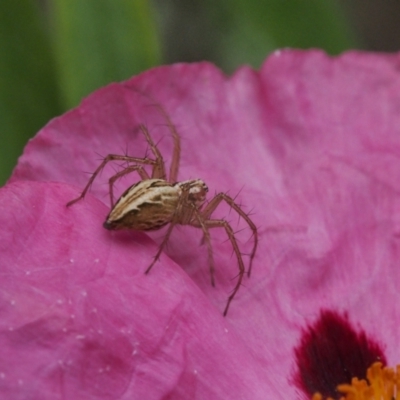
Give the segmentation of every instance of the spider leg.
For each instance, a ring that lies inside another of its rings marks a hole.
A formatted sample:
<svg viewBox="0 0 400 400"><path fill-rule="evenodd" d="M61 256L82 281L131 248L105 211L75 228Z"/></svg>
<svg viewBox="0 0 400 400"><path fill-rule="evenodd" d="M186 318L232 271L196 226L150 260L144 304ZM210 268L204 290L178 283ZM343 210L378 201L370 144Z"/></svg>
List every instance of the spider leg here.
<svg viewBox="0 0 400 400"><path fill-rule="evenodd" d="M175 126L171 120L169 116L161 105L157 103L157 107L162 115L163 115L171 132L174 144L171 164L170 167L169 179L167 180L171 183L177 182L177 178L179 170L180 158L181 148L180 141L180 137Z"/></svg>
<svg viewBox="0 0 400 400"><path fill-rule="evenodd" d="M191 223L192 226L196 226L202 229L203 233L202 241L202 245L205 242L207 246L208 254L208 260L210 271L211 280L211 284L214 288L215 286L215 278L214 280L215 268L214 259L212 250L211 239L209 231L205 221L198 209L194 206L193 207L193 211L199 225L195 225L195 222Z"/></svg>
<svg viewBox="0 0 400 400"><path fill-rule="evenodd" d="M249 217L234 200L229 196L224 193L218 193L215 197L211 199L202 212L202 216L205 221L209 220L212 214L221 202L224 201L242 217L247 223L252 231L254 239L253 249L250 255L250 259L248 273L248 277L250 277L251 273L253 259L255 255L258 244L258 234L257 229L255 225Z"/></svg>
<svg viewBox="0 0 400 400"><path fill-rule="evenodd" d="M155 156L155 162L153 165L152 176L150 177L154 178L166 180L166 177L164 161L162 156L157 146L152 139L148 130L145 125L141 124L140 123L139 127L146 139L154 156Z"/></svg>
<svg viewBox="0 0 400 400"><path fill-rule="evenodd" d="M204 223L207 228L223 227L225 230L231 243L235 253L238 261L239 271L238 280L231 294L228 299L223 315L226 316L229 308L230 304L235 296L240 287L245 273L245 269L242 257L232 228L229 223L225 220L210 219L208 220L204 220Z"/></svg>
<svg viewBox="0 0 400 400"><path fill-rule="evenodd" d="M146 268L145 274L148 274L152 268L159 258L164 248L168 241L173 229L175 225L175 224L171 222L166 233L160 246L152 262L147 269Z"/></svg>
<svg viewBox="0 0 400 400"><path fill-rule="evenodd" d="M106 164L111 161L124 161L132 163L148 165L156 165L157 161L147 158L141 158L111 154L108 154L103 160L99 166L92 175L89 180L87 184L82 192L79 197L70 201L65 205L68 207L72 205L78 201L84 198L87 192L90 188L98 174L102 171Z"/></svg>
<svg viewBox="0 0 400 400"><path fill-rule="evenodd" d="M184 194L186 195L184 195L180 198L175 211L174 216L171 221L167 231L159 248L152 262L145 272L145 274L148 274L151 269L159 258L164 248L168 241L173 229L175 225L181 223L179 216L182 214L183 207L184 209L185 200L187 200L187 193Z"/></svg>
<svg viewBox="0 0 400 400"><path fill-rule="evenodd" d="M142 180L150 179L148 174L143 167L144 166L138 165L134 165L132 166L128 166L128 167L112 176L109 180L109 189L111 208L115 207L114 206L114 185L117 180L123 176L135 171L137 171L140 176Z"/></svg>
<svg viewBox="0 0 400 400"><path fill-rule="evenodd" d="M160 103L157 102L153 96L146 92L136 87L125 86L130 90L134 91L149 99L153 104L159 111L165 119L172 135L173 141L174 143L172 159L170 167L170 172L168 182L173 183L177 182L177 178L179 169L181 148L180 141L180 137L175 126L167 113ZM165 175L160 175L152 176L163 179L166 179ZM156 146L153 142L153 146L156 147ZM152 139L149 143L151 145ZM164 169L164 162L162 166ZM145 135L147 140L146 133Z"/></svg>

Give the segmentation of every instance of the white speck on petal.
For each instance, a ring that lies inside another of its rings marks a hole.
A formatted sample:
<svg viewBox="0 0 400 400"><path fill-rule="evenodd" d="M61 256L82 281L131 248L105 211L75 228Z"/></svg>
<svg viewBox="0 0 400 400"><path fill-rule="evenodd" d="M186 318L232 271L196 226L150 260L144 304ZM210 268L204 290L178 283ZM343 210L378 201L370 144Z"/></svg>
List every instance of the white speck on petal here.
<svg viewBox="0 0 400 400"><path fill-rule="evenodd" d="M197 375L198 371L196 369L192 372L195 372L193 373Z"/></svg>
<svg viewBox="0 0 400 400"><path fill-rule="evenodd" d="M57 304L63 304L63 300L62 299L58 299L57 302Z"/></svg>
<svg viewBox="0 0 400 400"><path fill-rule="evenodd" d="M0 379L4 379L6 375L4 374L6 373L1 372L0 375Z"/></svg>
<svg viewBox="0 0 400 400"><path fill-rule="evenodd" d="M87 296L87 292L85 291L83 291L81 292L82 296L86 297Z"/></svg>
<svg viewBox="0 0 400 400"><path fill-rule="evenodd" d="M94 260L95 263L98 263L99 261L98 257L97 259Z"/></svg>
<svg viewBox="0 0 400 400"><path fill-rule="evenodd" d="M74 263L74 259L71 258L69 261L71 262L69 263Z"/></svg>
<svg viewBox="0 0 400 400"><path fill-rule="evenodd" d="M97 308L93 308L92 311L93 313L97 313Z"/></svg>
<svg viewBox="0 0 400 400"><path fill-rule="evenodd" d="M225 332L228 333L228 329L226 328L224 328Z"/></svg>
<svg viewBox="0 0 400 400"><path fill-rule="evenodd" d="M78 340L82 340L85 339L86 336L84 335L76 335L76 339Z"/></svg>
<svg viewBox="0 0 400 400"><path fill-rule="evenodd" d="M14 301L16 300L11 300L10 303L13 307L14 306L16 302Z"/></svg>
<svg viewBox="0 0 400 400"><path fill-rule="evenodd" d="M25 275L30 275L32 273L29 271L24 272L27 274Z"/></svg>
<svg viewBox="0 0 400 400"><path fill-rule="evenodd" d="M70 316L71 319L74 319L75 317L74 313L73 315L72 313Z"/></svg>
<svg viewBox="0 0 400 400"><path fill-rule="evenodd" d="M22 385L23 384L23 380L19 379L18 382L19 385Z"/></svg>
<svg viewBox="0 0 400 400"><path fill-rule="evenodd" d="M132 353L133 356L137 354L138 352L137 348L139 347L139 342L136 342L132 345L134 345L134 349Z"/></svg>

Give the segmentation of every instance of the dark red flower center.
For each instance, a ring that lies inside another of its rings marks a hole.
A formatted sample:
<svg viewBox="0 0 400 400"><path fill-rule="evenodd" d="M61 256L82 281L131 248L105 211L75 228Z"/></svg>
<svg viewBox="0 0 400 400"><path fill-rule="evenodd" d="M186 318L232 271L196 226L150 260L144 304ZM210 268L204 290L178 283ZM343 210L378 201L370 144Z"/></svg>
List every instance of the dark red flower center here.
<svg viewBox="0 0 400 400"><path fill-rule="evenodd" d="M374 363L378 361L386 366L386 358L381 346L372 338L368 336L364 331L355 329L349 321L347 315L341 315L334 311L322 310L319 317L314 323L303 330L299 344L294 350L297 367L297 371L294 377L294 382L309 399L318 391L323 397L330 397L338 400L342 395L338 392L337 385L351 384L353 378L366 379L368 369Z"/></svg>

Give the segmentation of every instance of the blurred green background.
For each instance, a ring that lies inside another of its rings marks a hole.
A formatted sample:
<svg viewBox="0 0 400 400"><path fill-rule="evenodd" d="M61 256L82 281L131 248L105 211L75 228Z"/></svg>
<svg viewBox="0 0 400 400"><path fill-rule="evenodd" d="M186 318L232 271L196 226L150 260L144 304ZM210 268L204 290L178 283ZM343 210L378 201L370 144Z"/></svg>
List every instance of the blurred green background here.
<svg viewBox="0 0 400 400"><path fill-rule="evenodd" d="M397 20L400 11L399 2L392 2L395 9L378 0L145 0L0 0L0 186L7 180L27 140L52 118L79 104L82 98L97 88L113 81L120 81L156 65L181 61L210 60L229 74L242 64L249 64L257 69L272 50L282 47L302 48L319 47L331 54L337 54L349 48L392 51L399 48Z"/></svg>

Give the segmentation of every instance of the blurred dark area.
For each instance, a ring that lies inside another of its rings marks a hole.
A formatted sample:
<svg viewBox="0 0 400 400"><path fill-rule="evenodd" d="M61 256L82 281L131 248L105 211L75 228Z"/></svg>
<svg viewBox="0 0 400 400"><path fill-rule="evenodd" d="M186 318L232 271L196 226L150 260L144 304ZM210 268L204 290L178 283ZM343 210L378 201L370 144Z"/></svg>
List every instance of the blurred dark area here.
<svg viewBox="0 0 400 400"><path fill-rule="evenodd" d="M206 5L208 1L190 0L153 0L162 15L161 21L162 31L165 36L164 43L164 54L166 62L210 60L218 59L218 33L223 35L224 31L218 31L218 26L215 22L216 15L210 15ZM339 0L338 2L348 23L349 29L354 36L359 50L393 52L400 50L400 0ZM229 7L225 1L220 1L218 7L220 11L225 7ZM296 18L302 18L299 14Z"/></svg>
<svg viewBox="0 0 400 400"><path fill-rule="evenodd" d="M244 63L258 69L270 53L279 48L321 48L329 55L336 55L350 49L370 51L394 52L400 50L400 0L156 0L17 0L0 0L0 143L0 185L6 182L28 139L52 118L78 105L83 98L98 88L114 81L121 81L157 65L179 62L211 61L229 75Z"/></svg>
<svg viewBox="0 0 400 400"><path fill-rule="evenodd" d="M400 50L400 0L339 0L355 33L361 44L363 49L371 51L376 51L395 52Z"/></svg>

